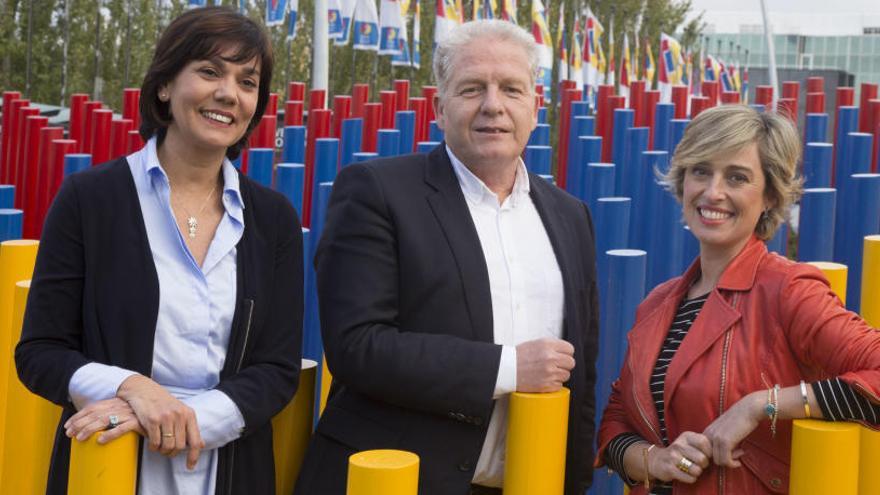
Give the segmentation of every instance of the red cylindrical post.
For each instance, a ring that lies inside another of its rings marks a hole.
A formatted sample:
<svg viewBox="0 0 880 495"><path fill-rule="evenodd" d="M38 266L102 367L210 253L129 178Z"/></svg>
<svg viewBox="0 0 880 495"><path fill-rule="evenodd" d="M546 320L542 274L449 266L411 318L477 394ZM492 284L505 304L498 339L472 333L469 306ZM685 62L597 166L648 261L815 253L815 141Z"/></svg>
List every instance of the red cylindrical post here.
<svg viewBox="0 0 880 495"><path fill-rule="evenodd" d="M768 106L772 104L773 96L773 87L768 85L760 85L756 87L755 94L755 103L761 105Z"/></svg>
<svg viewBox="0 0 880 495"><path fill-rule="evenodd" d="M132 123L132 129L139 129L140 123L140 113L139 109L140 89L136 88L125 88L123 91L123 119L130 120Z"/></svg>
<svg viewBox="0 0 880 495"><path fill-rule="evenodd" d="M614 85L599 85L596 94L596 119L595 123L596 131L596 135L604 137L606 135L605 131L606 127L611 127L612 123L610 123L611 113L608 106L608 98L614 94Z"/></svg>
<svg viewBox="0 0 880 495"><path fill-rule="evenodd" d="M341 138L341 126L344 119L350 118L351 106L352 100L351 96L345 95L336 95L334 98L332 132L331 137Z"/></svg>
<svg viewBox="0 0 880 495"><path fill-rule="evenodd" d="M6 107L2 110L5 118L7 110L9 114L9 128L5 127L1 130L4 136L8 135L8 146L2 150L6 167L4 175L1 179L3 184L14 184L18 160L18 149L20 141L22 122L20 116L21 110L28 107L30 100L18 98L12 101L8 110Z"/></svg>
<svg viewBox="0 0 880 495"><path fill-rule="evenodd" d="M110 130L110 155L109 159L114 159L126 155L128 140L128 132L133 130L133 122L128 119L115 119L111 121Z"/></svg>
<svg viewBox="0 0 880 495"><path fill-rule="evenodd" d="M402 79L392 81L394 90L397 95L396 102L396 111L403 111L408 109L409 103L410 81Z"/></svg>
<svg viewBox="0 0 880 495"><path fill-rule="evenodd" d="M102 105L101 101L89 101L84 104L84 126L80 153L92 153L92 148L93 140L92 136L93 126L93 115L95 111L101 109ZM95 162L95 157L93 155L93 165L101 162Z"/></svg>
<svg viewBox="0 0 880 495"><path fill-rule="evenodd" d="M303 118L304 106L302 101L292 100L285 101L285 111L284 122L285 126L301 126L303 123Z"/></svg>
<svg viewBox="0 0 880 495"><path fill-rule="evenodd" d="M316 89L312 89L309 93L309 111L326 108L326 98L327 94L326 90Z"/></svg>
<svg viewBox="0 0 880 495"><path fill-rule="evenodd" d="M409 109L415 111L415 123L414 142L413 149L415 149L416 145L419 141L426 141L428 133L427 104L425 97L413 97L409 99Z"/></svg>
<svg viewBox="0 0 880 495"><path fill-rule="evenodd" d="M806 113L825 113L825 92L811 92L806 94Z"/></svg>
<svg viewBox="0 0 880 495"><path fill-rule="evenodd" d="M635 116L634 125L637 127L644 127L651 124L647 121L644 94L646 89L644 80L630 81L630 98L629 107L634 110Z"/></svg>
<svg viewBox="0 0 880 495"><path fill-rule="evenodd" d="M777 111L780 115L786 116L790 120L797 125L798 115L797 100L793 98L781 98L778 100Z"/></svg>
<svg viewBox="0 0 880 495"><path fill-rule="evenodd" d="M110 130L113 112L112 110L102 108L92 112L91 139L92 139L91 152L93 159L93 165L97 165L110 160Z"/></svg>
<svg viewBox="0 0 880 495"><path fill-rule="evenodd" d="M613 141L613 122L614 110L625 107L625 98L622 96L615 95L613 96L609 96L607 100L608 111L607 116L607 124L604 130L606 134L603 136L602 157L603 162L611 162L611 156Z"/></svg>
<svg viewBox="0 0 880 495"><path fill-rule="evenodd" d="M354 118L363 118L365 106L369 100L369 85L364 83L357 83L353 85L352 90L351 117Z"/></svg>
<svg viewBox="0 0 880 495"><path fill-rule="evenodd" d="M800 88L800 83L797 81L784 81L782 87L782 97L797 100L799 100Z"/></svg>
<svg viewBox="0 0 880 495"><path fill-rule="evenodd" d="M712 107L711 100L708 96L693 96L691 99L691 119L694 119L704 110Z"/></svg>
<svg viewBox="0 0 880 495"><path fill-rule="evenodd" d="M721 93L721 104L736 104L740 102L740 94L736 92L728 92L726 91Z"/></svg>
<svg viewBox="0 0 880 495"><path fill-rule="evenodd" d="M383 104L379 103L367 103L364 107L364 120L362 138L362 150L366 152L375 152L377 145L377 134L380 127Z"/></svg>
<svg viewBox="0 0 880 495"><path fill-rule="evenodd" d="M278 108L278 93L270 93L268 99L266 108L263 115L269 115L276 116Z"/></svg>
<svg viewBox="0 0 880 495"><path fill-rule="evenodd" d="M688 117L688 101L689 95L687 87L677 85L672 87L672 93L671 97L672 101L675 105L675 112L674 114L676 119L684 119Z"/></svg>
<svg viewBox="0 0 880 495"><path fill-rule="evenodd" d="M128 134L126 154L130 154L140 150L145 144L143 140L138 131L131 130Z"/></svg>
<svg viewBox="0 0 880 495"><path fill-rule="evenodd" d="M84 149L85 126L85 105L89 100L88 95L83 93L71 94L70 101L70 113L68 137L77 142L78 149L75 152L80 152Z"/></svg>
<svg viewBox="0 0 880 495"><path fill-rule="evenodd" d="M382 115L380 125L381 129L394 129L394 118L395 118L397 94L395 91L388 90L380 91L380 101L382 105Z"/></svg>
<svg viewBox="0 0 880 495"><path fill-rule="evenodd" d="M708 98L708 105L701 108L703 109L717 105L719 101L720 85L718 81L703 81L701 85L702 93L702 97ZM701 105L705 105L702 102Z"/></svg>
<svg viewBox="0 0 880 495"><path fill-rule="evenodd" d="M427 116L426 120L429 124L431 120L435 120L435 116L433 104L434 97L437 92L437 86L422 86L422 96L426 99L427 105Z"/></svg>
<svg viewBox="0 0 880 495"><path fill-rule="evenodd" d="M871 116L869 110L869 101L877 98L878 88L878 84L874 83L862 83L860 88L859 119L859 131L869 133L873 131L871 124Z"/></svg>
<svg viewBox="0 0 880 495"><path fill-rule="evenodd" d="M535 91L536 95L538 99L538 106L541 107L545 106L544 95L544 88L543 84L536 84Z"/></svg>
<svg viewBox="0 0 880 495"><path fill-rule="evenodd" d="M68 139L57 139L52 141L49 150L49 156L47 162L47 174L48 178L47 185L46 194L41 196L44 200L42 207L43 218L61 185L64 177L64 158L66 154L77 152L77 144L74 140Z"/></svg>
<svg viewBox="0 0 880 495"><path fill-rule="evenodd" d="M303 202L303 207L302 222L303 226L308 228L311 224L312 198L312 185L314 177L315 143L318 138L324 138L329 137L331 124L331 110L317 109L310 112L307 133L306 160L304 177Z"/></svg>
<svg viewBox="0 0 880 495"><path fill-rule="evenodd" d="M264 114L259 123L249 138L248 145L251 148L268 148L275 149L275 140L277 124L277 117L273 115Z"/></svg>
<svg viewBox="0 0 880 495"><path fill-rule="evenodd" d="M306 84L302 82L292 81L288 83L288 96L287 100L298 101L305 101L305 96Z"/></svg>
<svg viewBox="0 0 880 495"><path fill-rule="evenodd" d="M660 90L649 90L644 92L642 99L644 111L645 126L649 127L649 145L650 149L653 149L654 136L656 121L655 123L656 108L660 98Z"/></svg>
<svg viewBox="0 0 880 495"><path fill-rule="evenodd" d="M807 78L807 93L824 93L824 78L820 76L812 76Z"/></svg>
<svg viewBox="0 0 880 495"><path fill-rule="evenodd" d="M33 165L29 173L28 181L33 184L31 191L27 198L24 210L30 213L23 218L23 238L39 239L44 212L42 206L50 182L49 167L51 141L63 138L63 127L42 127L39 132L39 144Z"/></svg>
<svg viewBox="0 0 880 495"><path fill-rule="evenodd" d="M5 178L7 174L7 163L6 153L9 147L10 135L9 130L11 129L10 120L11 115L10 110L12 101L20 99L21 93L17 91L4 91L3 94L2 120L0 124L2 129L0 145L0 183L5 183Z"/></svg>
<svg viewBox="0 0 880 495"><path fill-rule="evenodd" d="M854 99L855 95L853 87L837 87L836 90L836 108L840 108L842 106L854 106Z"/></svg>
<svg viewBox="0 0 880 495"><path fill-rule="evenodd" d="M38 167L40 136L41 129L48 125L48 118L37 114L26 117L22 144L17 176L15 200L17 208L25 210L25 216L33 214L25 208L32 202L36 189L36 174Z"/></svg>
<svg viewBox="0 0 880 495"><path fill-rule="evenodd" d="M15 185L15 208L22 209L21 202L22 197L25 193L22 187L23 175L23 171L26 167L26 156L28 149L28 127L30 118L39 116L39 109L30 106L19 109L17 118L18 122L17 133L14 137L13 150L15 155L9 183Z"/></svg>
<svg viewBox="0 0 880 495"><path fill-rule="evenodd" d="M874 136L874 146L871 169L872 173L876 173L880 167L878 163L880 160L880 137L880 99L873 99L868 101L868 112L871 117L870 122L870 128Z"/></svg>

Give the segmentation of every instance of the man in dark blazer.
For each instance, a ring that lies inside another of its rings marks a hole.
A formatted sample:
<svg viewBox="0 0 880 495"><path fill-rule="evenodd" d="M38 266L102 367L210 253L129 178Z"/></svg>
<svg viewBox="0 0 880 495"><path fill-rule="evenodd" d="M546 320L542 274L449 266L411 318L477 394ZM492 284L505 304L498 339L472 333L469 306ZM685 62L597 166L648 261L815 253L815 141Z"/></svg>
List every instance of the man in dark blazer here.
<svg viewBox="0 0 880 495"><path fill-rule="evenodd" d="M457 27L437 49L433 68L438 82L437 119L447 140L429 153L382 159L345 168L335 182L316 259L323 342L334 385L300 473L296 494L345 494L348 456L364 449L401 449L420 456L419 494L453 495L501 493L509 392L550 392L565 385L571 389L565 487L565 495L582 495L590 483L593 457L595 364L598 323L594 244L590 216L584 204L535 175L527 173L520 156L537 121L537 99L534 92L538 55L532 35L506 21L480 21Z"/></svg>

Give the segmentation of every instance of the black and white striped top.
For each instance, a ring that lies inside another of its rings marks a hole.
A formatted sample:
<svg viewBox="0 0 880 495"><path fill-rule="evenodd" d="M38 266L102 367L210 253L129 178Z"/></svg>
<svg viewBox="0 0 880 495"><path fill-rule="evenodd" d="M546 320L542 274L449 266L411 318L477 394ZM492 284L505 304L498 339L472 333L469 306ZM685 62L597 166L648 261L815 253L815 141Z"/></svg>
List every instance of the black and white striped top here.
<svg viewBox="0 0 880 495"><path fill-rule="evenodd" d="M669 445L664 413L663 395L665 387L665 379L669 364L710 294L707 294L696 298L682 301L676 313L653 370L650 381L650 389L658 414L663 445ZM833 421L858 420L873 424L880 424L880 405L872 403L839 378L815 382L811 384L817 401L825 419ZM630 479L625 473L623 460L625 451L632 445L639 442L647 442L640 436L633 433L623 433L611 440L605 452L604 459L609 468L618 473L627 484L633 485L642 481ZM670 495L672 491L671 485L658 484L652 486L651 495Z"/></svg>

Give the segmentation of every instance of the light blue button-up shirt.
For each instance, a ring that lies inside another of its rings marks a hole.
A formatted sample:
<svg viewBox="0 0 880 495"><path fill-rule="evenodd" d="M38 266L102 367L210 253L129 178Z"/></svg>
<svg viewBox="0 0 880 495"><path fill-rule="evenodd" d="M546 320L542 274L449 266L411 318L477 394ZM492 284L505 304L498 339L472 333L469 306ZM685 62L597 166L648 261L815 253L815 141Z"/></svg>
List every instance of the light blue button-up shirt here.
<svg viewBox="0 0 880 495"><path fill-rule="evenodd" d="M177 226L171 206L169 181L158 160L155 138L149 141L142 150L127 157L134 180L159 281L159 309L155 334L151 378L195 411L201 435L206 444L195 469L191 471L186 468L186 456L182 454L171 459L150 450L144 444L138 494L213 494L215 490L218 448L238 438L245 424L241 411L227 395L215 389L225 362L234 311L237 286L236 267L236 247L244 231L243 206L237 172L226 158L221 168L224 181L222 201L225 211L210 245L202 267L198 266ZM112 398L123 381L136 372L97 363L89 363L75 372L68 387L73 403L80 408L94 401Z"/></svg>

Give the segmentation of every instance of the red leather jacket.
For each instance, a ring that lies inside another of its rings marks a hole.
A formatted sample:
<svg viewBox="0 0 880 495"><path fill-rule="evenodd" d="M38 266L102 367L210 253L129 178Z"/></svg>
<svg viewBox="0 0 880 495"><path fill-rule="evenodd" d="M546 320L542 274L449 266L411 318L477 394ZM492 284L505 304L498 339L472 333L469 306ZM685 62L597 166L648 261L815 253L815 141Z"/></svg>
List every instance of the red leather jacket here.
<svg viewBox="0 0 880 495"><path fill-rule="evenodd" d="M684 431L702 432L714 419L748 393L778 384L784 387L838 376L875 402L880 404L880 334L843 306L820 271L809 265L796 263L768 251L763 242L753 237L726 269L669 366L664 394L666 426L671 441ZM621 433L633 432L659 445L659 422L649 388L649 378L679 302L700 272L699 259L682 275L655 288L638 307L635 324L628 335L628 349L619 379L615 383L600 426L596 465L601 467L608 442ZM742 469L711 467L692 485L675 483L675 494L755 494L788 492L791 436L791 421L779 421L776 438L771 438L768 420L764 420L743 442ZM633 495L646 493L641 485L631 490Z"/></svg>

